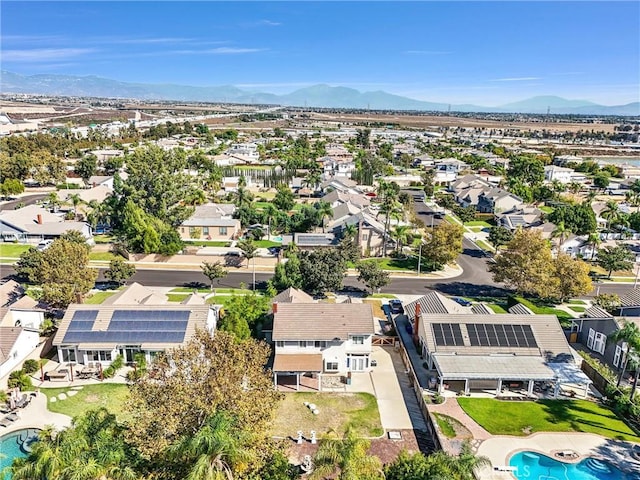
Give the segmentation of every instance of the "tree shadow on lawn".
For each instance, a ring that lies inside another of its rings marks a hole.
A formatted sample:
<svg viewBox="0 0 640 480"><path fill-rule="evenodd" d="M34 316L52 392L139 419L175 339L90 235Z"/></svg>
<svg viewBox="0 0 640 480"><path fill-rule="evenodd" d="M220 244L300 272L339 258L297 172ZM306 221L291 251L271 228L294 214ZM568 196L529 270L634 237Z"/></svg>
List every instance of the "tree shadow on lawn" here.
<svg viewBox="0 0 640 480"><path fill-rule="evenodd" d="M494 297L505 298L513 294L512 291L504 288L488 285L478 285L465 282L454 282L438 283L430 285L430 288L445 294L450 295L469 297Z"/></svg>
<svg viewBox="0 0 640 480"><path fill-rule="evenodd" d="M544 406L544 410L549 414L545 419L551 423L558 423L563 422L568 423L573 431L580 432L585 432L581 425L586 425L616 434L615 439L625 440L623 436L634 436L633 432L624 432L613 429L603 423L586 419L576 414L580 412L591 415L598 415L608 419L622 421L612 412L613 416L604 415L581 407L570 400L540 400L539 403Z"/></svg>

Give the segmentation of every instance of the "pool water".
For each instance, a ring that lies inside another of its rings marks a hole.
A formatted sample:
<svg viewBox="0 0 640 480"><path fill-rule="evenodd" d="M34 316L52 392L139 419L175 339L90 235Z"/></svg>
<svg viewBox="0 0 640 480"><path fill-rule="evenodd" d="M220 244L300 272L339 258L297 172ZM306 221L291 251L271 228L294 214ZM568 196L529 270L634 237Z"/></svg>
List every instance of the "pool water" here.
<svg viewBox="0 0 640 480"><path fill-rule="evenodd" d="M0 438L0 473L6 467L11 466L15 458L22 458L27 457L30 449L30 445L36 440L40 429L21 429L1 437ZM11 476L7 474L3 480L10 480ZM0 474L0 478L2 478L1 473Z"/></svg>
<svg viewBox="0 0 640 480"><path fill-rule="evenodd" d="M562 462L535 452L519 452L511 457L509 465L518 468L513 474L516 479L547 480L640 480L640 472L626 474L611 464L607 462L591 457L586 458L579 462L574 464Z"/></svg>

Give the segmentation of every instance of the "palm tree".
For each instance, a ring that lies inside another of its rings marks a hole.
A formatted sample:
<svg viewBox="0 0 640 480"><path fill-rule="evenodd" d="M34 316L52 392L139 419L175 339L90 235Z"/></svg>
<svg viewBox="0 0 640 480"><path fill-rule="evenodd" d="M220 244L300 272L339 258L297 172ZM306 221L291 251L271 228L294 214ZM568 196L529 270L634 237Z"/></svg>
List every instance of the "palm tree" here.
<svg viewBox="0 0 640 480"><path fill-rule="evenodd" d="M346 224L343 226L342 233L342 237L345 238L355 238L358 232L358 227L354 224Z"/></svg>
<svg viewBox="0 0 640 480"><path fill-rule="evenodd" d="M560 220L551 234L551 238L558 238L558 244L557 248L559 253L562 245L571 234L570 229L566 228L564 222Z"/></svg>
<svg viewBox="0 0 640 480"><path fill-rule="evenodd" d="M84 202L81 197L77 194L71 194L67 199L67 201L71 203L73 207L74 211L74 219L78 220L77 219L77 207Z"/></svg>
<svg viewBox="0 0 640 480"><path fill-rule="evenodd" d="M406 225L396 225L392 231L391 230L390 235L397 243L397 251L400 256L402 252L403 245L410 242L412 237L410 226Z"/></svg>
<svg viewBox="0 0 640 480"><path fill-rule="evenodd" d="M276 217L278 213L277 208L273 204L269 203L263 208L262 213L263 217L263 221L266 220L268 226L268 230L267 234L269 241L271 238L271 223Z"/></svg>
<svg viewBox="0 0 640 480"><path fill-rule="evenodd" d="M614 343L622 341L624 350L624 357L623 364L617 383L618 388L620 384L627 366L628 361L631 356L637 356L640 352L640 329L635 323L624 319L622 328L610 334L607 340ZM638 376L640 373L640 363L636 368L636 372L634 376L634 380L630 396L630 399L633 400L637 384Z"/></svg>
<svg viewBox="0 0 640 480"><path fill-rule="evenodd" d="M323 234L325 231L325 218L333 216L333 209L329 203L324 201L320 201L315 204L315 208L322 224Z"/></svg>
<svg viewBox="0 0 640 480"><path fill-rule="evenodd" d="M474 472L479 468L492 466L490 459L484 456L477 456L473 454L471 447L468 441L465 441L462 446L461 452L455 461L453 470L457 473L457 478L461 480L474 480L476 477Z"/></svg>
<svg viewBox="0 0 640 480"><path fill-rule="evenodd" d="M620 214L619 207L618 203L612 200L607 201L604 209L601 213L600 216L606 220L607 220L607 229L610 229L612 223L614 223L618 221Z"/></svg>
<svg viewBox="0 0 640 480"><path fill-rule="evenodd" d="M322 440L319 448L313 459L314 471L308 476L309 480L318 480L330 477L342 480L375 479L384 479L381 463L377 457L366 455L370 445L368 440L358 437L350 426L341 440L335 437Z"/></svg>
<svg viewBox="0 0 640 480"><path fill-rule="evenodd" d="M181 461L190 468L185 480L233 480L234 472L240 469L250 461L252 456L246 447L249 443L248 434L236 426L235 419L223 411L217 411L194 435L185 435L170 447L170 455Z"/></svg>
<svg viewBox="0 0 640 480"><path fill-rule="evenodd" d="M383 250L382 254L384 258L386 255L387 241L386 241L389 229L390 220L392 212L398 209L397 192L397 185L381 180L380 181L378 191L378 196L382 198L382 205L379 212L385 214L385 222L384 227L385 235L383 241Z"/></svg>
<svg viewBox="0 0 640 480"><path fill-rule="evenodd" d="M570 182L568 185L568 190L574 194L576 194L580 192L582 188L582 184L574 181L575 182Z"/></svg>
<svg viewBox="0 0 640 480"><path fill-rule="evenodd" d="M54 212L58 209L56 208L59 207L61 203L59 198L57 192L53 191L55 192L50 192L48 196L47 197L48 202Z"/></svg>
<svg viewBox="0 0 640 480"><path fill-rule="evenodd" d="M590 260L592 260L593 261L595 254L596 251L601 242L600 235L596 232L592 232L594 233L590 233L587 240L587 244L591 247L591 253Z"/></svg>
<svg viewBox="0 0 640 480"><path fill-rule="evenodd" d="M315 169L310 169L305 178L304 183L307 187L315 193L322 180L322 175L318 169L314 168ZM311 195L309 193L309 198Z"/></svg>
<svg viewBox="0 0 640 480"><path fill-rule="evenodd" d="M257 247L251 239L243 240L238 242L238 246L247 260L247 268L249 268L249 261L253 258L253 290L255 290L255 260Z"/></svg>

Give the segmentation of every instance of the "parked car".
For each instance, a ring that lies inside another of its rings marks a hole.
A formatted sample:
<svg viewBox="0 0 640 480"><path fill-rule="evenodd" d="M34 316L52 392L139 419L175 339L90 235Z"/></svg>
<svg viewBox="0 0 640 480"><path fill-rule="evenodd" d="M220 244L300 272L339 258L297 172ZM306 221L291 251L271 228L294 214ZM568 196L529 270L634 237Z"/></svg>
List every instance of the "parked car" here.
<svg viewBox="0 0 640 480"><path fill-rule="evenodd" d="M43 251L49 247L53 242L53 240L44 240L37 244L37 250Z"/></svg>
<svg viewBox="0 0 640 480"><path fill-rule="evenodd" d="M458 297L454 297L453 300L457 303L463 306L471 306L472 304L473 303L465 299Z"/></svg>
<svg viewBox="0 0 640 480"><path fill-rule="evenodd" d="M389 301L389 305L392 313L397 314L404 313L404 311L401 300L394 299Z"/></svg>

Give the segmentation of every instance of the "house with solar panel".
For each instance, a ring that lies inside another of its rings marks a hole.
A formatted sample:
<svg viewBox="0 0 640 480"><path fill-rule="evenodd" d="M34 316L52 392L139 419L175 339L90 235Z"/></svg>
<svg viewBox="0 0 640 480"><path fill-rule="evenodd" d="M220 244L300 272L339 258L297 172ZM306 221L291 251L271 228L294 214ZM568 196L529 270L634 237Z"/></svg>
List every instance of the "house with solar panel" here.
<svg viewBox="0 0 640 480"><path fill-rule="evenodd" d="M371 369L372 337L375 333L373 311L370 304L356 304L348 303L338 304L316 303L274 303L272 340L275 346L275 353L272 370L276 387L298 390L302 387L306 389L321 390L322 375L343 375L349 372L366 372Z"/></svg>
<svg viewBox="0 0 640 480"><path fill-rule="evenodd" d="M471 390L489 392L499 396L509 389L533 395L535 386L553 385L556 397L562 388L570 386L586 396L591 381L580 369L573 359L570 348L556 315L535 315L528 309L515 307L507 314L495 314L480 304L465 307L435 292L434 292L404 306L405 311L413 326L413 339L420 351L428 368L437 379L437 389L441 393L447 390L468 394Z"/></svg>
<svg viewBox="0 0 640 480"><path fill-rule="evenodd" d="M59 362L72 362L84 365L90 362L98 362L105 366L109 365L118 355L122 355L126 362L133 362L136 354L143 353L149 363L158 353L182 346L194 336L197 330L203 330L213 334L217 323L217 310L206 304L203 297L193 294L179 304L167 303L167 299L134 282L134 284L98 305L82 304L70 304L61 322L53 341L53 346L57 349Z"/></svg>

